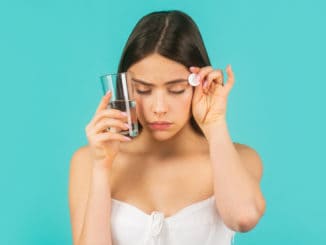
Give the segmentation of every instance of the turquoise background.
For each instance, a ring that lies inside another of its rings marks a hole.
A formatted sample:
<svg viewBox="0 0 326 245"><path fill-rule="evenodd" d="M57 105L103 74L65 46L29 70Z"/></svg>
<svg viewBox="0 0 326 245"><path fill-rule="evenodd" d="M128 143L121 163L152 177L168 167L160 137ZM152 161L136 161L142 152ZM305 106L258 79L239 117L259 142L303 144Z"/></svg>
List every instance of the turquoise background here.
<svg viewBox="0 0 326 245"><path fill-rule="evenodd" d="M264 174L262 188L267 201L267 210L257 227L249 233L237 234L235 244L247 245L258 244L270 245L281 244L326 244L325 225L326 211L325 176L325 95L326 85L325 73L326 37L326 2L322 0L276 0L270 1L252 0L198 1L154 0L150 1L58 0L54 1L36 0L0 0L0 72L1 126L0 185L1 191L0 214L0 244L71 244L71 237L68 204L68 179L70 158L76 149L87 143L84 130L101 98L100 75L115 70L124 44L131 30L139 18L153 10L180 9L191 15L200 28L214 67L225 68L228 63L232 64L236 78L236 83L229 97L228 112L228 123L232 140L249 145L260 153L264 164Z"/></svg>

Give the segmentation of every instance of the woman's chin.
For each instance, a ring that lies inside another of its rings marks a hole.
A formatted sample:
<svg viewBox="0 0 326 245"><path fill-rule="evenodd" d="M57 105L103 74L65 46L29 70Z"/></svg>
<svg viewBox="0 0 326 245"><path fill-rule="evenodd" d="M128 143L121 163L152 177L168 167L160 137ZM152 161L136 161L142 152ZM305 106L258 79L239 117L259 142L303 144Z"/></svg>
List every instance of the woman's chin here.
<svg viewBox="0 0 326 245"><path fill-rule="evenodd" d="M169 131L161 131L155 130L157 131L151 131L152 138L156 140L157 141L165 141L170 139L174 137L175 135L176 134Z"/></svg>

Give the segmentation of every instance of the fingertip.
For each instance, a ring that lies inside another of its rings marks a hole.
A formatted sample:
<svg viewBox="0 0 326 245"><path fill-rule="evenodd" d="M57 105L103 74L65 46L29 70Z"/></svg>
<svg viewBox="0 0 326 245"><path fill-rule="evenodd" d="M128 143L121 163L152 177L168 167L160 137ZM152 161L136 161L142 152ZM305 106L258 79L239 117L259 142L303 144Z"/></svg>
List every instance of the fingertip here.
<svg viewBox="0 0 326 245"><path fill-rule="evenodd" d="M107 92L103 97L104 100L106 100L110 99L111 95L111 91L107 91Z"/></svg>
<svg viewBox="0 0 326 245"><path fill-rule="evenodd" d="M232 70L230 64L228 66L227 64L226 71L228 75L232 74Z"/></svg>
<svg viewBox="0 0 326 245"><path fill-rule="evenodd" d="M129 141L133 140L129 137L125 136L124 137L123 136L124 140Z"/></svg>
<svg viewBox="0 0 326 245"><path fill-rule="evenodd" d="M188 68L190 69L189 70L192 72L196 72L198 69L198 67L192 66Z"/></svg>

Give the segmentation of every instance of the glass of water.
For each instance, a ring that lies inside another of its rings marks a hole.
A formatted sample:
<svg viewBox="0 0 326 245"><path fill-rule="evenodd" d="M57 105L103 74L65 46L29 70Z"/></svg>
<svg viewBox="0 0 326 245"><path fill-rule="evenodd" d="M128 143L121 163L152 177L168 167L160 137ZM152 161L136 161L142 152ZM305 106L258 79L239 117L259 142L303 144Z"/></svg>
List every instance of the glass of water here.
<svg viewBox="0 0 326 245"><path fill-rule="evenodd" d="M120 131L119 133L130 137L134 137L138 135L138 127L136 109L136 103L135 98L134 87L132 81L132 74L129 72L125 72L121 73L113 73L104 75L100 77L102 88L104 95L110 90L112 95L108 107L113 109L117 109L127 113L127 117L128 121L129 129ZM117 132L115 127L108 129L112 132Z"/></svg>

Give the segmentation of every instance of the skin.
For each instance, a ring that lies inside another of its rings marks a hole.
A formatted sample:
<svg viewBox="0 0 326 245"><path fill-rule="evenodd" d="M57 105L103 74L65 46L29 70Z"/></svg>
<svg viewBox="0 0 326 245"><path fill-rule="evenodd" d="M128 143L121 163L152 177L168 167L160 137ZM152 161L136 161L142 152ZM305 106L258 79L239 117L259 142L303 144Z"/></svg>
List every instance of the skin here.
<svg viewBox="0 0 326 245"><path fill-rule="evenodd" d="M157 54L155 54L147 57L130 67L128 71L132 72L137 80L145 81L152 84L151 86L135 83L135 97L137 105L138 118L143 128L143 132L131 143L129 148L140 147L145 151L147 156L154 157L158 157L163 153L164 157L168 152L171 156L176 155L185 154L187 149L185 143L190 136L202 141L202 137L196 135L190 125L189 121L191 114L191 106L193 94L193 88L189 85L187 81L190 71L184 66L178 63L165 58ZM147 123L154 121L168 121L172 123L171 127L166 130L152 130ZM169 84L164 83L175 80L181 80L179 83ZM150 94L141 94L136 92L148 92ZM191 148L192 151L197 144ZM175 92L183 92L178 94Z"/></svg>
<svg viewBox="0 0 326 245"><path fill-rule="evenodd" d="M73 223L75 237L78 237L83 221L83 216L87 201L87 191L89 187L90 172L95 171L99 175L103 175L103 170L107 172L109 183L110 194L112 198L128 203L148 214L155 210L159 210L164 213L166 217L172 216L185 207L215 195L217 208L225 224L230 228L236 231L245 232L251 230L258 222L265 211L265 202L259 186L262 175L262 160L256 151L248 146L232 142L227 128L226 117L227 98L234 84L234 76L231 67L227 66L228 81L223 82L223 74L221 70L216 70L211 67L187 67L157 54L153 54L146 57L129 68L135 78L153 84L149 86L140 85L135 88L140 91L150 91L150 94L136 94L137 110L137 115L143 129L140 135L129 141L118 134L109 134L105 136L97 132L103 128L107 128L106 124L99 126L98 122L100 117L112 118L113 112L107 112L107 106L110 95L104 96L96 112L95 116L86 129L90 145L81 148L74 154L71 170L71 207L74 218ZM194 88L188 85L187 82L171 85L164 84L175 79L186 80L191 72L200 76L200 85ZM166 130L152 130L147 123L158 120L169 121L173 124ZM199 136L192 128L188 120L192 114L205 136ZM120 150L116 153L105 155L98 145L102 146L106 141L110 149ZM122 129L126 118L115 112L115 125ZM110 159L104 161L102 155ZM173 94L173 92L184 91L178 94ZM101 154L96 154L97 149ZM107 227L106 222L102 227Z"/></svg>
<svg viewBox="0 0 326 245"><path fill-rule="evenodd" d="M213 195L211 168L209 161L209 154L208 143L205 137L198 135L192 128L189 122L193 93L193 88L188 84L187 79L190 73L189 69L182 65L159 55L155 54L147 57L130 67L129 71L133 73L137 79L153 84L153 86L147 86L140 84L135 85L138 91L150 91L150 94L136 94L138 118L143 128L142 133L130 142L120 144L120 152L115 160L112 183L112 197L130 203L147 213L153 210L162 210L166 216L171 215L187 205L207 198ZM172 122L171 128L162 131L152 130L147 123L160 120ZM184 81L177 84L165 84L166 82L179 79ZM181 91L185 91L180 94L172 94ZM200 173L194 177L193 173ZM134 164L140 162L142 164Z"/></svg>

